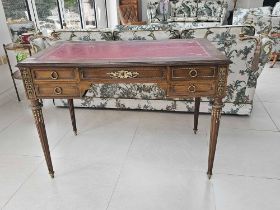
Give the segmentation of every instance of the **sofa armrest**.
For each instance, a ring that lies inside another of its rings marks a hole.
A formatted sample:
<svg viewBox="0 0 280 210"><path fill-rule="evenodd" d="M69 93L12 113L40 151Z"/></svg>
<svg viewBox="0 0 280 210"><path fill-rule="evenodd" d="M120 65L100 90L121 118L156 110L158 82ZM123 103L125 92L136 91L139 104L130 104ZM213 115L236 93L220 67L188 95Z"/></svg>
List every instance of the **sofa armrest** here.
<svg viewBox="0 0 280 210"><path fill-rule="evenodd" d="M252 62L252 70L255 72L259 71L261 67L262 69L267 62L268 62L272 51L272 47L273 41L269 38L266 36L247 36L241 35L240 38L242 40L255 39L257 44L256 49L254 54L254 58Z"/></svg>
<svg viewBox="0 0 280 210"><path fill-rule="evenodd" d="M273 43L273 39L272 41L269 37L265 36L261 36L260 39L260 49L259 64L260 66L258 67L264 67L265 64L269 61L271 53L272 53Z"/></svg>

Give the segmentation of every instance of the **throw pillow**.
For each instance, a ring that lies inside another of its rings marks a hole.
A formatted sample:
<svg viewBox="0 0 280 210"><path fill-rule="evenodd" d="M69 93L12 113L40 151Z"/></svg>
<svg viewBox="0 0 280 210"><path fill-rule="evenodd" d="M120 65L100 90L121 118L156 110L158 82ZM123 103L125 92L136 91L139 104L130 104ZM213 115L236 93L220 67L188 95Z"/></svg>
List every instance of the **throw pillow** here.
<svg viewBox="0 0 280 210"><path fill-rule="evenodd" d="M224 1L222 0L198 0L198 7L197 16L199 21L220 21L221 16L223 9Z"/></svg>
<svg viewBox="0 0 280 210"><path fill-rule="evenodd" d="M273 10L272 15L273 16L280 16L280 2L277 2Z"/></svg>
<svg viewBox="0 0 280 210"><path fill-rule="evenodd" d="M197 0L181 0L179 1L170 1L171 5L171 17L196 17L197 15Z"/></svg>

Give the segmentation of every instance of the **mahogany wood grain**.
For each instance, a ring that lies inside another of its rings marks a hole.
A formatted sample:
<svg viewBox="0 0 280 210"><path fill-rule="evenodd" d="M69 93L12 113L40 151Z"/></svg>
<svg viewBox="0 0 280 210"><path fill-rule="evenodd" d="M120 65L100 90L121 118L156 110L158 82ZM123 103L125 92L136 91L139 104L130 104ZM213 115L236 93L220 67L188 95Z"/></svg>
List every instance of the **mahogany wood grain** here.
<svg viewBox="0 0 280 210"><path fill-rule="evenodd" d="M52 178L54 178L54 173L49 147L48 140L46 131L45 126L42 110L42 105L37 98L36 100L31 100L32 111L37 129L41 144L44 154L48 169L49 173Z"/></svg>
<svg viewBox="0 0 280 210"><path fill-rule="evenodd" d="M197 130L199 111L200 97L210 97L214 99L214 103L212 113L210 142L209 149L208 169L207 174L211 177L217 141L223 97L225 97L228 72L228 67L231 62L208 41L204 39L196 39L194 40L142 41L102 42L66 42L60 43L35 55L18 64L20 69L27 97L31 102L35 121L50 174L53 176L53 170L41 107L38 99L51 98L64 99L68 99L69 109L74 133L77 132L73 101L73 98L81 98L93 84L108 84L129 83L133 84L150 83L155 83L164 91L167 99L178 99L195 98L194 130L195 134Z"/></svg>
<svg viewBox="0 0 280 210"><path fill-rule="evenodd" d="M201 98L200 97L196 97L195 99L195 103L194 118L194 129L193 129L195 134L197 133L198 129L198 125L199 111Z"/></svg>
<svg viewBox="0 0 280 210"><path fill-rule="evenodd" d="M73 128L74 135L77 135L77 130L76 121L74 107L73 99L68 99L68 105L70 113L71 120L72 124L72 128Z"/></svg>

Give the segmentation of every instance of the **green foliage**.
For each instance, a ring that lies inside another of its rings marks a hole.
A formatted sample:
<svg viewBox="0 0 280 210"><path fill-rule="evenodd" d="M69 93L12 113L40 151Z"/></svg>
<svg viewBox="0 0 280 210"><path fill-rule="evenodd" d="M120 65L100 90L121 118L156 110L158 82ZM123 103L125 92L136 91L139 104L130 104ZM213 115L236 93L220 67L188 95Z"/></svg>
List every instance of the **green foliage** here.
<svg viewBox="0 0 280 210"><path fill-rule="evenodd" d="M28 57L28 54L23 52L19 52L18 54L17 52L16 58L17 62L20 62L24 60Z"/></svg>
<svg viewBox="0 0 280 210"><path fill-rule="evenodd" d="M56 8L57 8L56 0L35 0L36 10L37 8L37 13L39 17L40 20L44 20L45 19L49 16L51 15L51 10L55 9Z"/></svg>
<svg viewBox="0 0 280 210"><path fill-rule="evenodd" d="M64 0L64 4L66 8L70 9L71 8L76 8L77 0Z"/></svg>
<svg viewBox="0 0 280 210"><path fill-rule="evenodd" d="M23 0L18 0L14 1L8 0L2 0L2 2L5 13L6 18L18 19L23 18L27 19L25 14L26 8L25 1Z"/></svg>

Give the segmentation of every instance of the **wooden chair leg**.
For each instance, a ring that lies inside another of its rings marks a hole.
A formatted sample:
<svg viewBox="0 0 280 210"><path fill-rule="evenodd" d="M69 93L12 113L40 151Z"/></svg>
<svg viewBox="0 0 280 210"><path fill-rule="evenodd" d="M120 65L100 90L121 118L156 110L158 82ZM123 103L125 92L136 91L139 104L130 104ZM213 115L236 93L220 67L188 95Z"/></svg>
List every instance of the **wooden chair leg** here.
<svg viewBox="0 0 280 210"><path fill-rule="evenodd" d="M273 53L272 58L273 56L272 66L271 64L270 68L273 68L276 63L278 59L278 53Z"/></svg>
<svg viewBox="0 0 280 210"><path fill-rule="evenodd" d="M198 98L195 98L195 103L194 118L194 129L193 129L195 134L196 134L198 129L197 130L198 124L199 112L200 106L200 102L201 98L200 97L196 97Z"/></svg>
<svg viewBox="0 0 280 210"><path fill-rule="evenodd" d="M77 135L77 129L76 124L75 113L74 108L73 99L68 99L68 104L71 118L73 130L75 135Z"/></svg>

